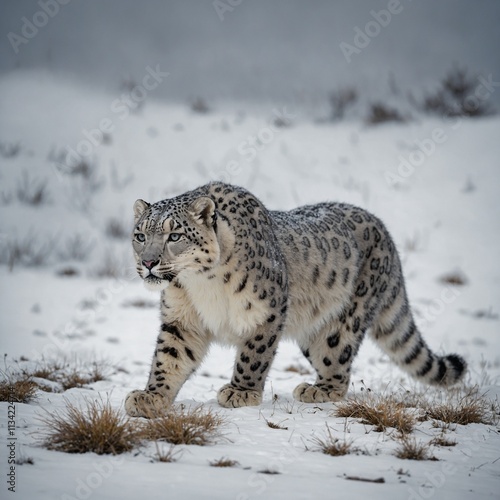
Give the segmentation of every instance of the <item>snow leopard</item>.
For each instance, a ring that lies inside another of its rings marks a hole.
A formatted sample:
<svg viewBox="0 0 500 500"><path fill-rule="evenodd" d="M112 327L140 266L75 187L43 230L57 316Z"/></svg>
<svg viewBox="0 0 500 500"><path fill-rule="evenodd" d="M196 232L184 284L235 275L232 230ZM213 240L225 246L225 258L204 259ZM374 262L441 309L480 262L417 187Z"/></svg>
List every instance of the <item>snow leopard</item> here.
<svg viewBox="0 0 500 500"><path fill-rule="evenodd" d="M151 417L168 409L185 382L202 362L212 342L235 346L237 352L231 381L218 390L217 399L220 406L234 408L261 404L265 381L281 340L293 338L316 373L315 383L303 382L294 389L293 398L304 403L338 402L345 397L350 383L351 366L363 339L367 333L393 362L419 381L436 386L449 386L460 381L466 370L466 361L457 354L438 355L431 351L416 325L410 307L400 260L394 242L382 221L362 208L339 202L326 202L285 211L269 211L259 199L244 188L218 182L213 182L181 195L154 203L137 200L134 205L135 220L132 243L138 273L149 290L161 291L161 324L146 390L135 390L126 395L125 410L131 416Z"/></svg>

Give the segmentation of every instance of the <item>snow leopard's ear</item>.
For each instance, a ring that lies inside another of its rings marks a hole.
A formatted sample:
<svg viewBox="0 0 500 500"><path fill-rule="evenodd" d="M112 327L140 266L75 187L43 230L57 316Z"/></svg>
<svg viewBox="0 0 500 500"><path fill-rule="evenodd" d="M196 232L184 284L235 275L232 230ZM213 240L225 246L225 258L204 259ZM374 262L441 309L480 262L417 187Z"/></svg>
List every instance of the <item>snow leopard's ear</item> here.
<svg viewBox="0 0 500 500"><path fill-rule="evenodd" d="M134 212L134 216L135 222L137 222L145 211L146 209L150 207L150 204L141 199L138 199L134 204L133 208Z"/></svg>
<svg viewBox="0 0 500 500"><path fill-rule="evenodd" d="M211 198L207 197L200 197L190 204L188 211L198 225L204 224L208 227L211 227L215 225L216 217L216 213L215 211L216 207L214 202Z"/></svg>

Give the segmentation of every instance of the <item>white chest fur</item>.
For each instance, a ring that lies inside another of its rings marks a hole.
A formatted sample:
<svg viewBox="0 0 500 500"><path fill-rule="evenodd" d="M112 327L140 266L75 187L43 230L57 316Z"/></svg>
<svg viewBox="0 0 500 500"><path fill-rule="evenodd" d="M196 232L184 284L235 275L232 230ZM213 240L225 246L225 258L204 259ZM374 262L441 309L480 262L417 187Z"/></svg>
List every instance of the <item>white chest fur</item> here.
<svg viewBox="0 0 500 500"><path fill-rule="evenodd" d="M254 295L250 282L241 292L235 292L243 276L232 275L228 283L223 282L224 271L220 270L213 279L208 279L207 274L191 273L185 273L179 278L190 300L192 307L196 310L203 325L222 343L231 344L237 343L260 324L264 323L268 314L264 304Z"/></svg>

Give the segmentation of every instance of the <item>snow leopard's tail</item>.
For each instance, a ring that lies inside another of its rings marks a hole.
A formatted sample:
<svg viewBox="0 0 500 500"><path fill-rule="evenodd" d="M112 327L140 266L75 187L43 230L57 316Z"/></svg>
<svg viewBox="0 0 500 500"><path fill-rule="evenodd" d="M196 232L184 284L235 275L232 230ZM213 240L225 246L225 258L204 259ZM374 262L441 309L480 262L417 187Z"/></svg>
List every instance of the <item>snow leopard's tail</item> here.
<svg viewBox="0 0 500 500"><path fill-rule="evenodd" d="M377 319L376 325L372 330L373 337L376 342L389 357L405 371L418 380L427 384L439 386L449 386L461 381L465 374L467 366L466 362L461 356L454 354L439 356L432 352L424 340L413 319L404 287L400 287L399 291L390 304L386 305Z"/></svg>

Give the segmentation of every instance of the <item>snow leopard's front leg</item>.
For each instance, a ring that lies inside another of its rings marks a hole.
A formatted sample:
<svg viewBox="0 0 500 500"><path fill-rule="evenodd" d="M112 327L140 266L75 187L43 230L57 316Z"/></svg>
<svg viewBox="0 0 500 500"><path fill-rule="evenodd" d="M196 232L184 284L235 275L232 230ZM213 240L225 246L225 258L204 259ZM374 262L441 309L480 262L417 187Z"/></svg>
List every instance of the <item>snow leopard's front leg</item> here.
<svg viewBox="0 0 500 500"><path fill-rule="evenodd" d="M199 366L207 351L208 345L208 340L207 336L190 332L177 323L163 322L158 338L149 378L146 390L134 390L127 395L125 402L125 409L128 415L135 417L145 417L150 418L158 415L165 411L172 403L181 387L187 379Z"/></svg>
<svg viewBox="0 0 500 500"><path fill-rule="evenodd" d="M223 386L218 392L218 402L222 407L236 408L246 406L256 406L262 403L262 395L266 378L276 353L278 343L283 326L273 314L268 319L266 324L259 326L251 337L238 347L232 379L230 383Z"/></svg>

